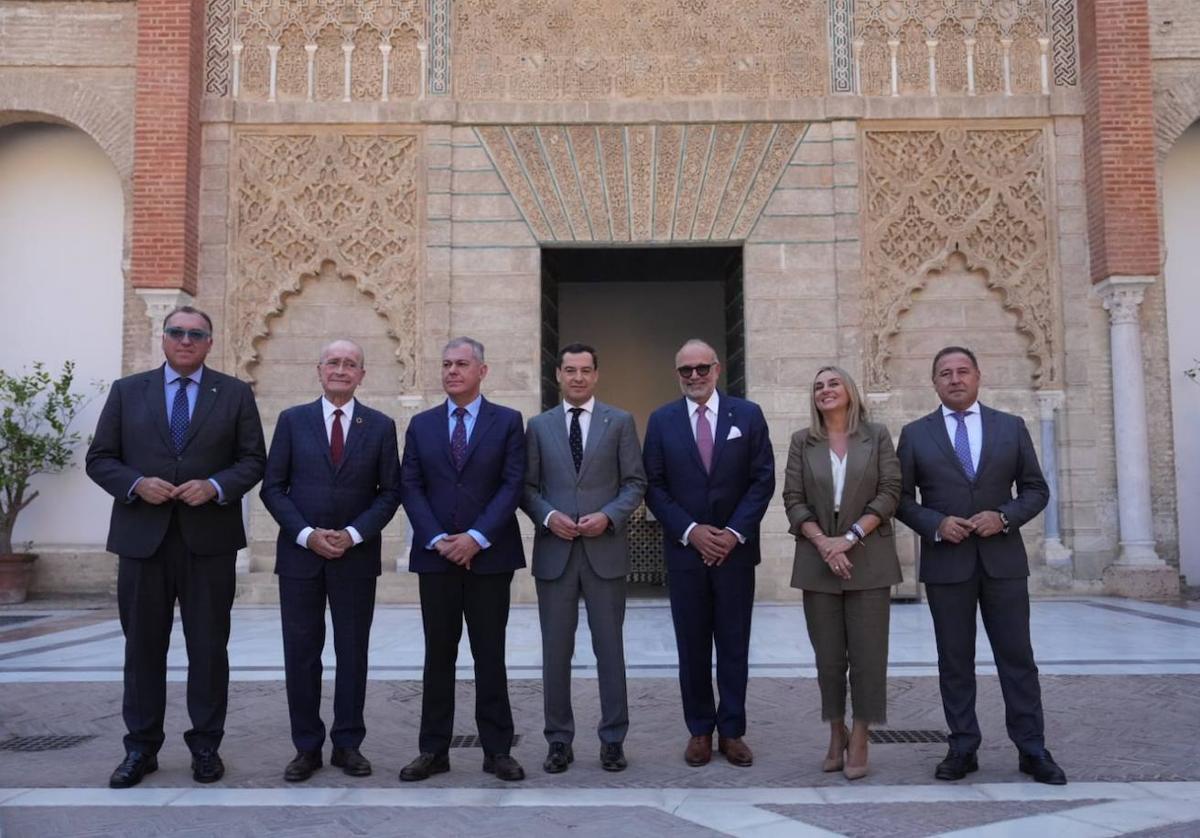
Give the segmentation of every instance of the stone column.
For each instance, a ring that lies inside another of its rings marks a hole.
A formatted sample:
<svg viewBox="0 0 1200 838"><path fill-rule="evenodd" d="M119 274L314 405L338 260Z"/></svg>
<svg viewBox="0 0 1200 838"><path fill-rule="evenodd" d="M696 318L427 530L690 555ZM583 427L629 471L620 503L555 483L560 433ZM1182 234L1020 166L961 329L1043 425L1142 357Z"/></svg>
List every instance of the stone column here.
<svg viewBox="0 0 1200 838"><path fill-rule="evenodd" d="M194 303L193 296L178 288L142 288L134 288L135 293L142 299L146 307L146 314L150 322L150 352L151 366L161 362L162 354L160 346L162 335L163 322L167 315L177 307Z"/></svg>
<svg viewBox="0 0 1200 838"><path fill-rule="evenodd" d="M1049 487L1050 499L1043 516L1044 530L1044 554L1047 567L1071 573L1072 568L1072 551L1062 542L1059 509L1060 490L1059 492L1056 412L1063 404L1063 391L1041 391L1037 395L1040 411L1040 428L1043 472Z"/></svg>
<svg viewBox="0 0 1200 838"><path fill-rule="evenodd" d="M1104 571L1105 587L1111 593L1142 598L1164 598L1178 594L1179 574L1164 562L1155 551L1151 505L1148 431L1147 425L1143 360L1139 314L1145 287L1154 282L1153 277L1113 275L1094 286L1112 320L1110 352L1113 384L1112 392L1117 480L1120 547L1117 561Z"/></svg>

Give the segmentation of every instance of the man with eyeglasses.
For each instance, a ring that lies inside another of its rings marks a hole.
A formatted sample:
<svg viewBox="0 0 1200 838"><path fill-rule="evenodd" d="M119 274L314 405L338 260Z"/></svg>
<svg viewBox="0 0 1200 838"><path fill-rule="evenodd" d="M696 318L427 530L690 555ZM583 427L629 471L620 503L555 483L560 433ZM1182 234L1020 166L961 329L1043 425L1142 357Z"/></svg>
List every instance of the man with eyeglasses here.
<svg viewBox="0 0 1200 838"><path fill-rule="evenodd" d="M370 776L373 767L360 750L366 731L363 715L368 671L368 649L378 576L381 572L382 530L394 516L400 503L398 442L394 420L357 400L354 394L366 375L363 349L351 340L334 340L321 350L316 371L324 394L317 400L281 412L271 443L260 497L279 525L275 571L278 576L288 704L292 738L297 754L283 771L286 782L306 781L321 766L326 729L320 715L322 655L325 644L325 609L328 602L333 628L336 669L330 763L352 777Z"/></svg>
<svg viewBox="0 0 1200 838"><path fill-rule="evenodd" d="M661 406L649 418L643 454L647 481L646 505L662 524L670 601L679 658L679 678L685 719L690 735L683 758L693 768L711 761L713 730L718 734L718 749L732 765L747 767L753 763L752 751L743 739L746 728L745 698L748 678L748 657L756 566L760 562L759 527L775 488L774 459L765 419L758 405L716 390L721 366L712 346L694 338L680 347L675 360L683 399ZM711 671L715 643L719 704L714 702Z"/></svg>
<svg viewBox="0 0 1200 838"><path fill-rule="evenodd" d="M158 768L157 754L163 744L166 697L166 662L176 599L179 603L189 662L187 692L191 727L183 736L192 754L193 780L202 783L216 782L225 772L218 750L223 736L228 694L228 641L235 586L235 555L246 543L240 500L262 477L266 457L261 423L252 391L247 384L203 365L212 345L212 322L206 313L187 305L174 309L164 320L162 343L165 365L114 382L86 457L87 475L114 498L107 549L118 555L118 605L125 641L123 716L128 732L124 739L126 755L108 781L112 788L132 787Z"/></svg>

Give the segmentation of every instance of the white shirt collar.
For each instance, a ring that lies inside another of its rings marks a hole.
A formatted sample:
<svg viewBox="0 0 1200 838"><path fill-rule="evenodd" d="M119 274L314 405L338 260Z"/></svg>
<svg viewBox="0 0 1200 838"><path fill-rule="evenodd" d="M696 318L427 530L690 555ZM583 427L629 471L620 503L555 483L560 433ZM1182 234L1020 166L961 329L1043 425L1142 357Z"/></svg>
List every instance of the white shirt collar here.
<svg viewBox="0 0 1200 838"><path fill-rule="evenodd" d="M165 380L167 384L174 383L180 378L186 378L199 385L202 376L203 366L199 368L190 375L184 376L173 368L169 363L165 363Z"/></svg>
<svg viewBox="0 0 1200 838"><path fill-rule="evenodd" d="M979 414L979 404L977 400L964 410L963 413L968 414ZM943 404L942 406L942 412L944 417L954 417L956 411Z"/></svg>
<svg viewBox="0 0 1200 838"><path fill-rule="evenodd" d="M594 413L595 401L596 401L594 396L582 405L579 405L583 410L585 414L590 415ZM569 416L572 408L577 407L564 399L562 403L564 412Z"/></svg>
<svg viewBox="0 0 1200 838"><path fill-rule="evenodd" d="M339 408L332 403L323 395L321 399L324 418L328 424L335 410L341 409L347 423L352 419L356 402L355 398L351 398L346 404Z"/></svg>
<svg viewBox="0 0 1200 838"><path fill-rule="evenodd" d="M483 398L481 393L471 402L465 406L468 416L473 419L478 416ZM449 397L446 401L447 413L448 417L453 420L455 411L457 406Z"/></svg>
<svg viewBox="0 0 1200 838"><path fill-rule="evenodd" d="M718 415L719 411L719 392L715 389L704 406L709 412L709 415L714 417ZM701 404L685 396L689 418L693 418Z"/></svg>

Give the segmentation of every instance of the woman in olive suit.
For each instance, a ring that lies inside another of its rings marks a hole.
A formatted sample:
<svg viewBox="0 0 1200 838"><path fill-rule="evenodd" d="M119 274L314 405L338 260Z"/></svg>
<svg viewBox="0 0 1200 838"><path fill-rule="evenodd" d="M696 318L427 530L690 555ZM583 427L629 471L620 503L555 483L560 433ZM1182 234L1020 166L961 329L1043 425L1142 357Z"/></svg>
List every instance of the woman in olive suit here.
<svg viewBox="0 0 1200 838"><path fill-rule="evenodd" d="M900 465L887 428L869 422L856 384L844 370L830 365L819 370L812 385L810 427L794 433L790 445L783 496L790 532L797 538L791 586L803 589L803 604L809 635L815 652L823 718L830 723L830 744L822 769L827 772L842 771L849 780L866 776L868 769L868 736L870 724L886 722L886 677L891 587L902 579L890 521L902 490ZM849 679L853 717L852 730L845 725L847 670Z"/></svg>

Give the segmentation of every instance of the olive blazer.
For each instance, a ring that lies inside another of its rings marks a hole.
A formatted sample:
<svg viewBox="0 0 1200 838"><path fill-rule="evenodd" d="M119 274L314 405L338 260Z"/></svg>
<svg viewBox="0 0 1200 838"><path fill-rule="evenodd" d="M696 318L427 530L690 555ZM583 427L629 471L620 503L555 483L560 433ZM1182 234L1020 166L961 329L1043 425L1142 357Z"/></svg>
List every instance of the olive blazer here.
<svg viewBox="0 0 1200 838"><path fill-rule="evenodd" d="M833 477L828 440L812 437L807 427L791 437L783 495L790 533L797 537L791 586L807 590L830 593L892 586L902 580L891 521L899 499L901 487L901 469L889 432L883 425L866 422L848 437L846 474L840 510L835 519ZM841 536L865 513L873 513L883 522L847 553L853 567L851 580L843 581L833 574L815 547L802 533L801 524L813 519L828 536Z"/></svg>

